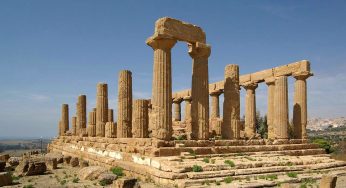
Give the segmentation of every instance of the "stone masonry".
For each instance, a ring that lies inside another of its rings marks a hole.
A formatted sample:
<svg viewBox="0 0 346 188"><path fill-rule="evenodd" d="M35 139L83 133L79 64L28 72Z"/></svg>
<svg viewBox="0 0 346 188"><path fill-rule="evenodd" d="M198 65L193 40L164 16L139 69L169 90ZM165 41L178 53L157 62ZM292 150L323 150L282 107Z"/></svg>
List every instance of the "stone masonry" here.
<svg viewBox="0 0 346 188"><path fill-rule="evenodd" d="M118 90L118 106L117 135L118 138L127 138L132 136L132 105L132 74L131 72L127 70L122 70L124 71L120 71L119 75Z"/></svg>

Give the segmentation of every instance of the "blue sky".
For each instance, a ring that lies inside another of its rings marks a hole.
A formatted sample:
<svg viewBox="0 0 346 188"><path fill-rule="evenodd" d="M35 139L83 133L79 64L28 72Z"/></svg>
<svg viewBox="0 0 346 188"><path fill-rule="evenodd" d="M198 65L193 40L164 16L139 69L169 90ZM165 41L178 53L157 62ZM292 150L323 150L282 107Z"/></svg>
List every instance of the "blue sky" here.
<svg viewBox="0 0 346 188"><path fill-rule="evenodd" d="M153 51L144 42L153 33L154 23L158 18L167 16L183 20L201 26L207 34L207 42L213 47L209 62L209 82L222 80L225 64L239 64L241 75L304 59L310 60L315 76L308 79L308 101L309 117L334 117L345 116L346 104L346 1L171 1L118 1L62 0L58 1L36 0L27 1L13 0L1 0L0 7L0 137L50 137L57 134L57 123L60 116L61 103L70 103L70 116L75 113L75 102L79 94L87 94L88 110L95 105L96 83L106 81L109 85L109 106L116 109L117 83L118 72L124 68L133 71L133 89L135 98L149 98L151 94ZM173 73L173 91L189 88L191 84L191 59L188 55L186 43L177 43L172 51ZM257 90L257 106L263 115L266 109L266 86L262 83ZM293 79L290 79L289 89L290 95L290 111L292 111ZM244 91L242 91L242 107L244 107Z"/></svg>

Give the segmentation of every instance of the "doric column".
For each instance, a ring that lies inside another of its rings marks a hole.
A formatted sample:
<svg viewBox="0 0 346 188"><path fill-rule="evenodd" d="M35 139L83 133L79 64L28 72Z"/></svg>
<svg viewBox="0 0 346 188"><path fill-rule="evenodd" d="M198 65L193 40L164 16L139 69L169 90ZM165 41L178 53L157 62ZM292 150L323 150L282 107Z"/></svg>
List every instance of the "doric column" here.
<svg viewBox="0 0 346 188"><path fill-rule="evenodd" d="M108 117L107 115L108 119L108 122L114 122L114 116L113 109L108 109Z"/></svg>
<svg viewBox="0 0 346 188"><path fill-rule="evenodd" d="M68 104L63 104L62 107L61 121L62 131L63 134L67 132L69 129L69 113Z"/></svg>
<svg viewBox="0 0 346 188"><path fill-rule="evenodd" d="M174 121L181 121L181 106L182 98L176 98L178 99L173 99L173 100L174 116L174 118L173 116Z"/></svg>
<svg viewBox="0 0 346 188"><path fill-rule="evenodd" d="M79 135L82 129L87 127L86 126L86 95L80 95L78 98L77 107L76 112L77 116L76 134Z"/></svg>
<svg viewBox="0 0 346 188"><path fill-rule="evenodd" d="M147 39L147 44L153 48L154 52L153 80L152 89L152 97L151 101L152 105L151 121L153 130L152 131L152 137L159 139L166 140L170 140L172 135L172 106L171 102L172 98L172 86L171 63L171 48L175 45L176 41L175 39L167 38L163 38L159 36L155 36Z"/></svg>
<svg viewBox="0 0 346 188"><path fill-rule="evenodd" d="M117 134L116 132L117 130L116 131L116 126L114 122L107 122L105 125L105 137L110 138L115 138Z"/></svg>
<svg viewBox="0 0 346 188"><path fill-rule="evenodd" d="M183 100L185 103L185 115L184 120L185 122L190 121L191 121L192 117L191 116L191 103L192 99L191 96L187 96L183 98Z"/></svg>
<svg viewBox="0 0 346 188"><path fill-rule="evenodd" d="M219 118L220 116L219 98L220 94L222 94L222 91L218 90L219 91L214 91L210 93L211 99L211 113L210 118L212 119Z"/></svg>
<svg viewBox="0 0 346 188"><path fill-rule="evenodd" d="M75 116L74 115L71 119L72 131L72 135L76 136L77 134L77 117Z"/></svg>
<svg viewBox="0 0 346 188"><path fill-rule="evenodd" d="M127 70L123 70L119 72L118 89L118 105L117 126L117 138L128 138L132 137L131 125L132 123L132 75L131 71Z"/></svg>
<svg viewBox="0 0 346 188"><path fill-rule="evenodd" d="M144 99L136 99L138 100L134 100L133 107L132 132L133 138L147 138L148 136L148 120L149 122L148 115L148 100Z"/></svg>
<svg viewBox="0 0 346 188"><path fill-rule="evenodd" d="M59 136L63 136L64 132L64 127L63 129L61 120L59 120L58 125L58 132Z"/></svg>
<svg viewBox="0 0 346 188"><path fill-rule="evenodd" d="M275 134L277 139L288 139L288 89L287 76L281 76L277 78L276 77L275 84L274 105L274 124L276 133Z"/></svg>
<svg viewBox="0 0 346 188"><path fill-rule="evenodd" d="M90 137L95 137L96 135L96 112L94 111L90 112L89 111L88 121L88 125L87 130L89 138Z"/></svg>
<svg viewBox="0 0 346 188"><path fill-rule="evenodd" d="M106 83L98 83L97 86L97 91L96 110L96 136L99 137L104 137L105 135L105 125L108 119L107 117L108 113L108 87Z"/></svg>
<svg viewBox="0 0 346 188"><path fill-rule="evenodd" d="M307 72L303 72L295 73L293 75L296 80L295 79L294 90L294 101L293 114L294 134L295 138L300 139L306 139L307 137L306 129L307 121L307 88L306 79L312 75L311 73L306 71Z"/></svg>
<svg viewBox="0 0 346 188"><path fill-rule="evenodd" d="M240 93L239 88L240 90L239 83L239 66L234 64L230 64L225 67L225 73L224 96L223 117L222 130L221 128L222 138L225 139L239 139L240 137L240 128L241 130L240 123ZM250 100L256 101L255 100L255 96L251 96L254 98Z"/></svg>
<svg viewBox="0 0 346 188"><path fill-rule="evenodd" d="M257 88L258 84L256 83L246 83L242 86L246 89L245 109L245 136L248 138L254 137L256 134L256 102L255 89Z"/></svg>
<svg viewBox="0 0 346 188"><path fill-rule="evenodd" d="M189 44L189 55L193 58L192 75L192 83L191 96L193 99L191 109L192 107L192 133L191 135L192 139L201 140L205 140L209 139L209 93L208 70L208 58L210 54L211 50L209 45L198 42L194 44Z"/></svg>
<svg viewBox="0 0 346 188"><path fill-rule="evenodd" d="M265 82L266 83L268 87L267 109L267 116L268 134L268 139L275 139L275 128L273 123L274 121L274 103L275 85L275 78L273 77L266 79Z"/></svg>

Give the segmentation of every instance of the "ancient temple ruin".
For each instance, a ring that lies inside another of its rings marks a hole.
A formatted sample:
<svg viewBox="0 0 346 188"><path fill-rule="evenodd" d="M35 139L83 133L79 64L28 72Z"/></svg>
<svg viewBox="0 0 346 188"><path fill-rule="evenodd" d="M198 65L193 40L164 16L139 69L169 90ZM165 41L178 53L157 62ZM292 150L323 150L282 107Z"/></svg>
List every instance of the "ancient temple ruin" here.
<svg viewBox="0 0 346 188"><path fill-rule="evenodd" d="M207 43L205 33L200 27L174 19L165 17L156 21L154 34L145 41L153 50L154 54L153 70L152 95L151 99L133 99L132 92L132 73L128 70L120 71L118 83L118 97L117 122L113 117L113 110L108 108L108 95L116 95L108 92L106 83L97 83L97 94L96 107L87 113L86 104L87 100L85 95L78 96L77 106L77 115L73 117L71 129L69 126L69 106L63 103L61 117L59 124L59 135L48 147L49 151L83 158L91 163L108 167L121 166L130 174L134 176L143 177L160 184L176 185L182 187L199 184L207 178L213 181L229 176L250 175L254 172L245 168L228 168L220 161L220 157L225 158L239 155L240 153L268 155L266 159L270 159L272 155L283 156L315 156L311 161L323 163L325 151L314 144L308 143L306 131L307 119L307 80L312 74L309 61L304 60L244 75L239 75L240 65L230 64L225 67L223 80L213 83L209 83L208 72L208 58L211 52L211 46ZM188 52L192 59L192 82L191 89L176 92L172 92L172 71L171 50L178 41L186 42L188 46ZM256 89L260 83L267 85L268 91L267 111L268 125L268 138L262 138L256 132ZM201 164L204 157L215 158L214 164L203 167L203 173L196 172L191 169L192 163ZM240 113L240 89L246 90L245 103L245 123L241 122ZM288 98L288 77L294 77L294 103L289 105ZM290 137L288 133L289 125L289 108L292 104L293 110L294 137ZM289 167L272 169L263 165L263 173L269 173L285 171ZM219 98L222 93L224 98L223 109L223 117L220 116L220 105ZM346 166L336 161L327 168ZM184 119L182 119L181 103L185 103ZM302 171L311 168L307 165L298 169ZM328 169L322 165L321 169ZM211 99L211 107L208 106Z"/></svg>

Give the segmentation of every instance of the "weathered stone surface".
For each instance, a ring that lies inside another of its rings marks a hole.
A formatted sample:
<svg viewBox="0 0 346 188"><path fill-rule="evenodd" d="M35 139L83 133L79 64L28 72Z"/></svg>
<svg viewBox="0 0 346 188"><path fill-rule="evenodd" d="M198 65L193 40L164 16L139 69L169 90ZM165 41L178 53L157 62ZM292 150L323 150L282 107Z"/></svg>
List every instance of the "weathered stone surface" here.
<svg viewBox="0 0 346 188"><path fill-rule="evenodd" d="M70 165L73 167L75 167L79 166L79 159L76 157L72 157L70 161Z"/></svg>
<svg viewBox="0 0 346 188"><path fill-rule="evenodd" d="M97 86L97 91L96 110L96 136L99 137L104 137L105 135L105 125L108 120L108 85L105 83L98 83Z"/></svg>
<svg viewBox="0 0 346 188"><path fill-rule="evenodd" d="M20 159L19 157L11 157L8 159L8 163L13 167L19 165Z"/></svg>
<svg viewBox="0 0 346 188"><path fill-rule="evenodd" d="M10 173L8 172L0 172L0 187L2 186L11 185L12 183L12 178Z"/></svg>
<svg viewBox="0 0 346 188"><path fill-rule="evenodd" d="M108 122L114 122L114 114L113 109L108 109Z"/></svg>
<svg viewBox="0 0 346 188"><path fill-rule="evenodd" d="M132 134L134 138L146 138L149 136L148 133L148 124L149 120L148 113L148 101L145 99L136 99L133 104L132 129Z"/></svg>
<svg viewBox="0 0 346 188"><path fill-rule="evenodd" d="M1 155L0 156L0 161L4 161L7 162L10 157L9 154L3 154Z"/></svg>
<svg viewBox="0 0 346 188"><path fill-rule="evenodd" d="M79 163L79 164L81 168L88 167L89 166L89 162L84 160L81 160Z"/></svg>
<svg viewBox="0 0 346 188"><path fill-rule="evenodd" d="M108 184L112 184L114 180L118 179L117 178L117 175L110 173L104 173L102 174L98 177L99 182L100 181L103 181L107 183Z"/></svg>
<svg viewBox="0 0 346 188"><path fill-rule="evenodd" d="M3 172L6 166L6 162L4 161L0 161L0 172Z"/></svg>
<svg viewBox="0 0 346 188"><path fill-rule="evenodd" d="M56 153L50 152L52 153L48 153L44 156L47 158L56 158L58 164L65 162L64 161L64 156L60 153Z"/></svg>
<svg viewBox="0 0 346 188"><path fill-rule="evenodd" d="M334 188L336 187L337 177L338 176L332 175L323 175L320 182L320 188Z"/></svg>
<svg viewBox="0 0 346 188"><path fill-rule="evenodd" d="M132 84L132 75L131 71L127 70L123 70L119 72L118 89L118 106L117 127L117 138L127 138L132 137Z"/></svg>
<svg viewBox="0 0 346 188"><path fill-rule="evenodd" d="M275 78L273 77L269 77L271 78L267 78L265 81L268 87L268 91L267 108L267 116L268 134L268 139L275 139L274 122L274 104L275 86Z"/></svg>
<svg viewBox="0 0 346 188"><path fill-rule="evenodd" d="M78 134L76 133L77 131L77 117L73 116L71 119L72 128L71 132L73 136L74 134L74 136Z"/></svg>
<svg viewBox="0 0 346 188"><path fill-rule="evenodd" d="M275 84L275 89L274 104L275 108L274 117L275 134L276 138L281 139L288 139L288 88L287 77L285 76L281 76L276 79Z"/></svg>
<svg viewBox="0 0 346 188"><path fill-rule="evenodd" d="M16 167L15 171L17 175L24 176L41 175L45 173L47 169L44 159L25 159L20 162L20 164Z"/></svg>
<svg viewBox="0 0 346 188"><path fill-rule="evenodd" d="M258 84L256 83L250 83L252 82L245 84L242 86L246 89L245 108L245 135L247 138L251 138L255 137L256 133L256 100L255 89L257 88Z"/></svg>
<svg viewBox="0 0 346 188"><path fill-rule="evenodd" d="M133 178L123 178L121 179L120 179L116 181L112 184L112 188L138 188L138 185L136 185L137 181L137 179Z"/></svg>
<svg viewBox="0 0 346 188"><path fill-rule="evenodd" d="M174 112L173 120L176 121L181 121L181 106L182 98L174 98L173 101L173 107L174 111L173 114Z"/></svg>
<svg viewBox="0 0 346 188"><path fill-rule="evenodd" d="M78 177L82 180L93 180L98 179L99 176L104 173L107 172L107 169L103 167L97 166L90 166L88 167L82 168L78 173Z"/></svg>
<svg viewBox="0 0 346 188"><path fill-rule="evenodd" d="M110 138L115 138L117 134L117 127L115 123L113 122L107 122L105 126L105 137Z"/></svg>
<svg viewBox="0 0 346 188"><path fill-rule="evenodd" d="M64 156L64 158L63 159L65 164L70 164L71 158L73 157L69 156Z"/></svg>
<svg viewBox="0 0 346 188"><path fill-rule="evenodd" d="M62 105L61 120L61 134L62 134L66 133L69 129L69 113L68 104L64 104Z"/></svg>
<svg viewBox="0 0 346 188"><path fill-rule="evenodd" d="M77 97L79 98L78 99L76 111L77 116L76 125L76 134L79 135L80 135L82 129L85 128L86 128L86 95L81 95Z"/></svg>
<svg viewBox="0 0 346 188"><path fill-rule="evenodd" d="M57 165L58 163L57 158L53 157L47 157L46 155L45 160L45 161L47 168L47 169L52 170L57 169Z"/></svg>

